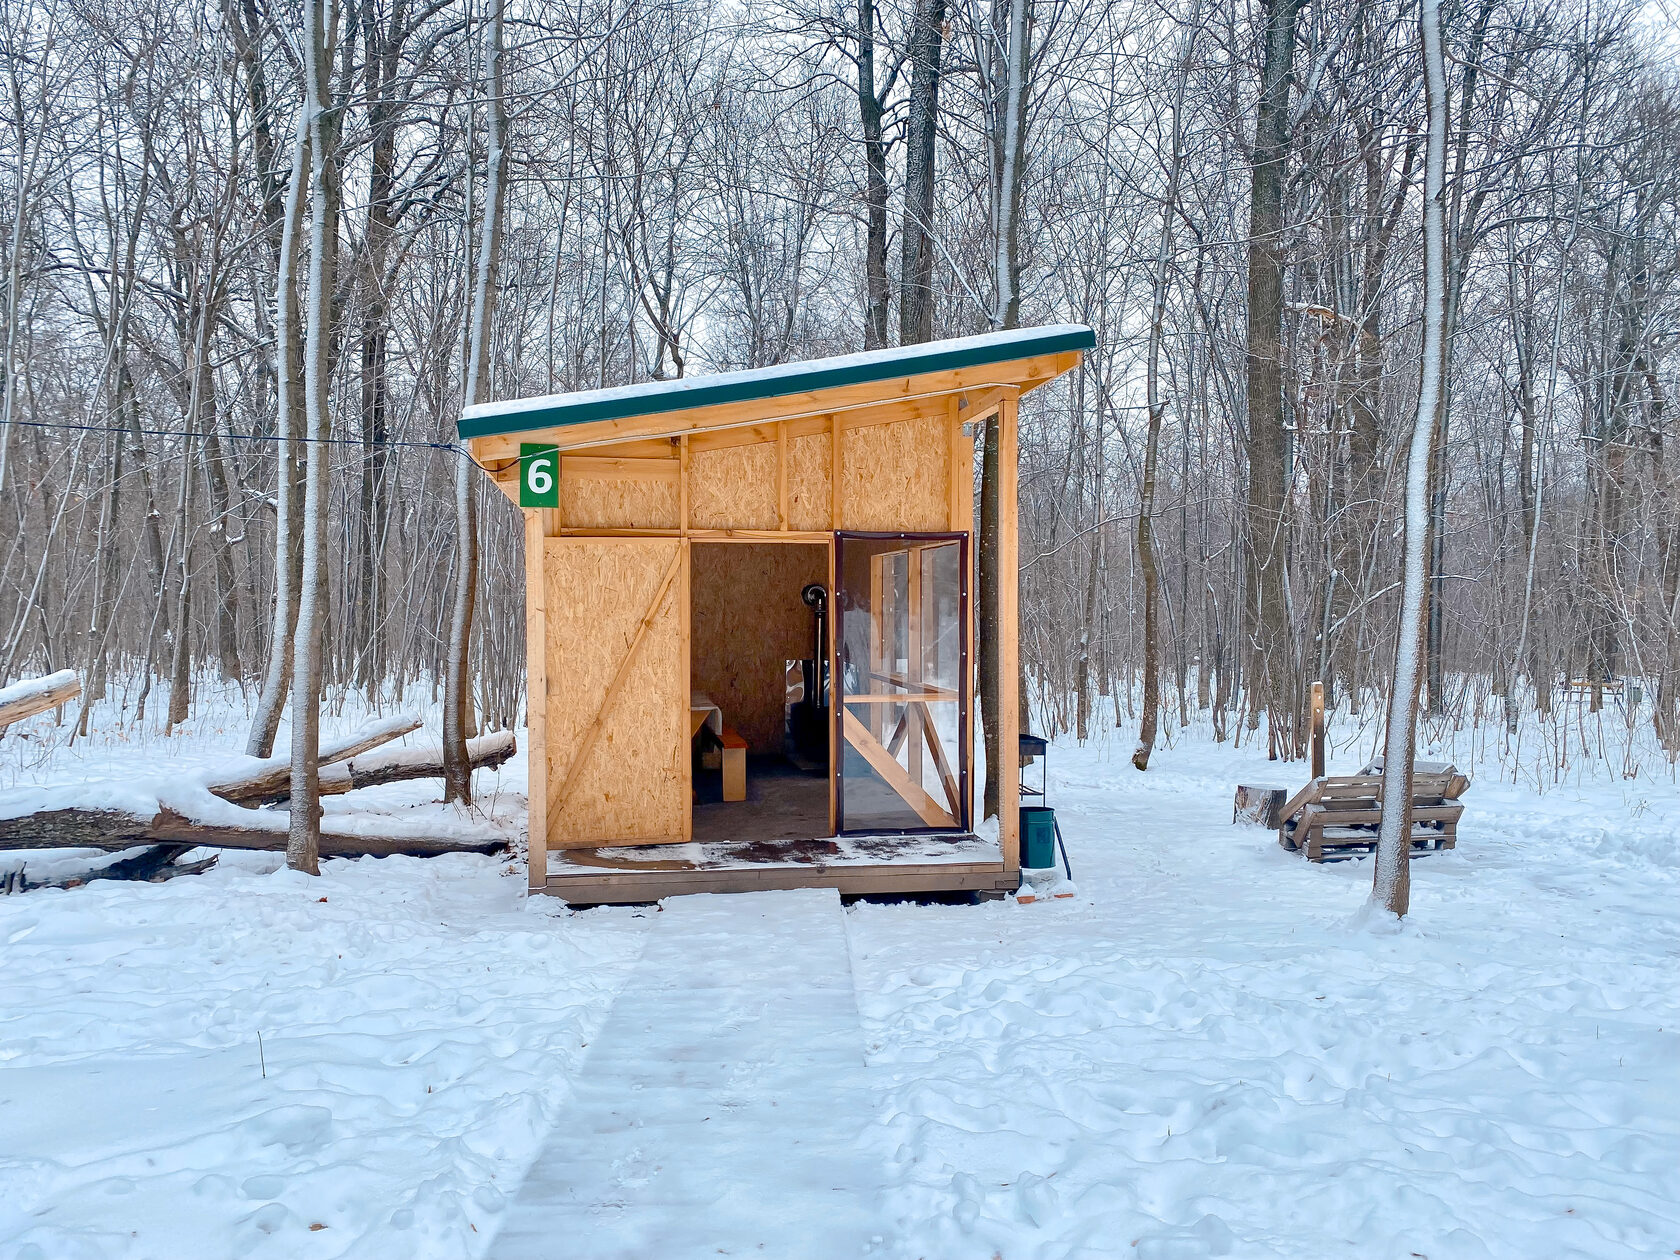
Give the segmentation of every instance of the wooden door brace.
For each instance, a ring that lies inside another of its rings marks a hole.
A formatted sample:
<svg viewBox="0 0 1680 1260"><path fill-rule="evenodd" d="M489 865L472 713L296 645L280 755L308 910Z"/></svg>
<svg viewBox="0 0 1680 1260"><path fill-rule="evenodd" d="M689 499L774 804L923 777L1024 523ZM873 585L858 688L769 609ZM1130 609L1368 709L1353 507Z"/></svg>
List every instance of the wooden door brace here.
<svg viewBox="0 0 1680 1260"><path fill-rule="evenodd" d="M680 569L685 551L679 546L636 630L628 647L602 699L597 712L579 740L577 748L553 804L556 812L563 806L604 727L618 693L627 676Z"/></svg>

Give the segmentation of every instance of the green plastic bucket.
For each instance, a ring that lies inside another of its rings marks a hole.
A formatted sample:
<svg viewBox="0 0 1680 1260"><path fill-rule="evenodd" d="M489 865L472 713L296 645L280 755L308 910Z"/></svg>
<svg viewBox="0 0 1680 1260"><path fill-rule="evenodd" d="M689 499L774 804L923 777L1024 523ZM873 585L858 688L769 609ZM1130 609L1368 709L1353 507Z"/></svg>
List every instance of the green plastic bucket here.
<svg viewBox="0 0 1680 1260"><path fill-rule="evenodd" d="M1023 805L1019 808L1021 843L1020 863L1023 868L1034 869L1054 867L1056 863L1055 813L1052 807Z"/></svg>

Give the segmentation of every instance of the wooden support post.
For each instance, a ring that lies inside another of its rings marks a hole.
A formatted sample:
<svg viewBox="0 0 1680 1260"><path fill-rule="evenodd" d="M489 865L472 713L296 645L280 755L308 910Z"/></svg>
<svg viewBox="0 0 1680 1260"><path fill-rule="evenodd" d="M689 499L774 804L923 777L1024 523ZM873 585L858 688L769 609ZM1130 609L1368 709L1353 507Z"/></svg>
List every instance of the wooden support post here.
<svg viewBox="0 0 1680 1260"><path fill-rule="evenodd" d="M963 412L959 404L964 400L959 396L953 396L949 402L948 431L948 490L949 512L947 528L952 531L968 532L972 530L972 441L965 438L963 431Z"/></svg>
<svg viewBox="0 0 1680 1260"><path fill-rule="evenodd" d="M1311 685L1311 777L1315 779L1323 777L1326 771L1324 683L1315 680Z"/></svg>
<svg viewBox="0 0 1680 1260"><path fill-rule="evenodd" d="M922 619L922 549L913 547L906 552L907 580L906 584L908 635L906 655L905 690L917 694L923 690L924 649ZM923 720L927 713L925 704L911 704L905 708L905 719L908 725L908 768L911 779L920 787L923 781L923 745L925 740Z"/></svg>
<svg viewBox="0 0 1680 1260"><path fill-rule="evenodd" d="M870 680L866 689L872 691L876 689L876 678L890 673L890 665L887 659L886 637L888 628L887 592L889 588L884 575L886 556L882 554L870 555L869 654ZM867 726L872 736L878 741L882 736L884 716L880 706L871 706L867 718Z"/></svg>
<svg viewBox="0 0 1680 1260"><path fill-rule="evenodd" d="M788 426L785 421L777 424L777 494L778 530L785 532L790 528L789 490L788 482L789 444Z"/></svg>
<svg viewBox="0 0 1680 1260"><path fill-rule="evenodd" d="M837 414L830 417L831 456L830 463L831 519L830 527L834 532L843 529L842 494L843 419Z"/></svg>
<svg viewBox="0 0 1680 1260"><path fill-rule="evenodd" d="M836 543L831 533L828 545L827 655L829 667L828 807L828 830L830 835L838 834L839 818L839 781L841 733L839 719L842 698L838 662L838 651L841 611L837 596ZM819 667L819 689L821 685L821 672Z"/></svg>
<svg viewBox="0 0 1680 1260"><path fill-rule="evenodd" d="M692 631L692 542L685 536L679 542L679 604L678 608L681 672L686 684L691 682L693 666ZM679 760L683 781L682 798L684 803L682 837L684 843L692 842L693 836L694 807L693 764L689 745L685 744ZM690 702L689 685L680 686L676 699L686 723Z"/></svg>
<svg viewBox="0 0 1680 1260"><path fill-rule="evenodd" d="M534 890L545 888L547 877L548 748L546 741L546 721L548 709L547 670L546 582L544 512L540 509L525 509L524 513L525 535L527 633L528 821L528 887Z"/></svg>
<svg viewBox="0 0 1680 1260"><path fill-rule="evenodd" d="M679 532L686 535L690 527L690 451L688 435L684 434L678 439L680 472L679 477Z"/></svg>
<svg viewBox="0 0 1680 1260"><path fill-rule="evenodd" d="M1010 392L1000 401L998 417L998 642L985 648L998 652L998 730L1003 752L1000 760L1011 780L999 785L999 837L1006 874L1014 875L1020 868L1019 794L1014 780L1021 723L1019 699L1019 599L1018 490L1018 392Z"/></svg>

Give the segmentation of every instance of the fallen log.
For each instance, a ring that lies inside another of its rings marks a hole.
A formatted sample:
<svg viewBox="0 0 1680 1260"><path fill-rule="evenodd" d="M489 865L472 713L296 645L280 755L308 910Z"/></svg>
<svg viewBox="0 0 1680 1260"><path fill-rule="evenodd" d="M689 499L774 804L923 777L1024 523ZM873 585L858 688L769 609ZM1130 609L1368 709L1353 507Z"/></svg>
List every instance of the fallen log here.
<svg viewBox="0 0 1680 1260"><path fill-rule="evenodd" d="M258 762L208 786L211 793L233 803L248 806L276 803L289 798L291 766L289 753ZM348 736L322 746L319 752L318 763L322 768L357 756L419 728L422 722L416 714L404 714L365 726Z"/></svg>
<svg viewBox="0 0 1680 1260"><path fill-rule="evenodd" d="M185 844L162 844L148 847L130 856L78 874L40 881L28 880L25 868L17 868L0 881L0 893L10 894L45 889L70 889L100 880L116 880L159 883L179 876L202 873L212 868L217 862L217 855L189 863L179 863L175 860L194 846Z"/></svg>
<svg viewBox="0 0 1680 1260"><path fill-rule="evenodd" d="M60 808L0 819L0 850L55 848L91 848L116 851L140 845L170 844L187 846L279 851L286 849L288 817L282 812L252 813L249 823L190 817L165 804L149 815L118 809ZM507 847L505 840L492 837L444 837L392 834L321 831L320 856L433 856L450 852L494 853Z"/></svg>
<svg viewBox="0 0 1680 1260"><path fill-rule="evenodd" d="M320 776L321 795L339 795L361 788L414 779L441 777L443 773L442 749L434 747L418 747L362 756L322 769ZM469 764L473 770L498 767L511 758L517 750L514 732L504 731L478 737L467 742Z"/></svg>
<svg viewBox="0 0 1680 1260"><path fill-rule="evenodd" d="M0 689L0 728L73 700L81 694L81 683L76 671L67 669L41 678L22 680Z"/></svg>

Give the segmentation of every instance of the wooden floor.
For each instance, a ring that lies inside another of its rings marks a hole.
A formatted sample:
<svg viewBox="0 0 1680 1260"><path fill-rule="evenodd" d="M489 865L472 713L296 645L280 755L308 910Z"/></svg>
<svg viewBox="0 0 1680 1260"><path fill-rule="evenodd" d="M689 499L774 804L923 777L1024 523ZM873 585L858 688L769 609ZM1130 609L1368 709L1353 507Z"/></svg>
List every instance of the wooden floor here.
<svg viewBox="0 0 1680 1260"><path fill-rule="evenodd" d="M1014 890L1019 876L1006 873L998 843L966 833L932 834L706 842L680 845L627 846L549 851L545 891L575 905L647 902L686 893L755 891L798 888L830 888L844 895Z"/></svg>

